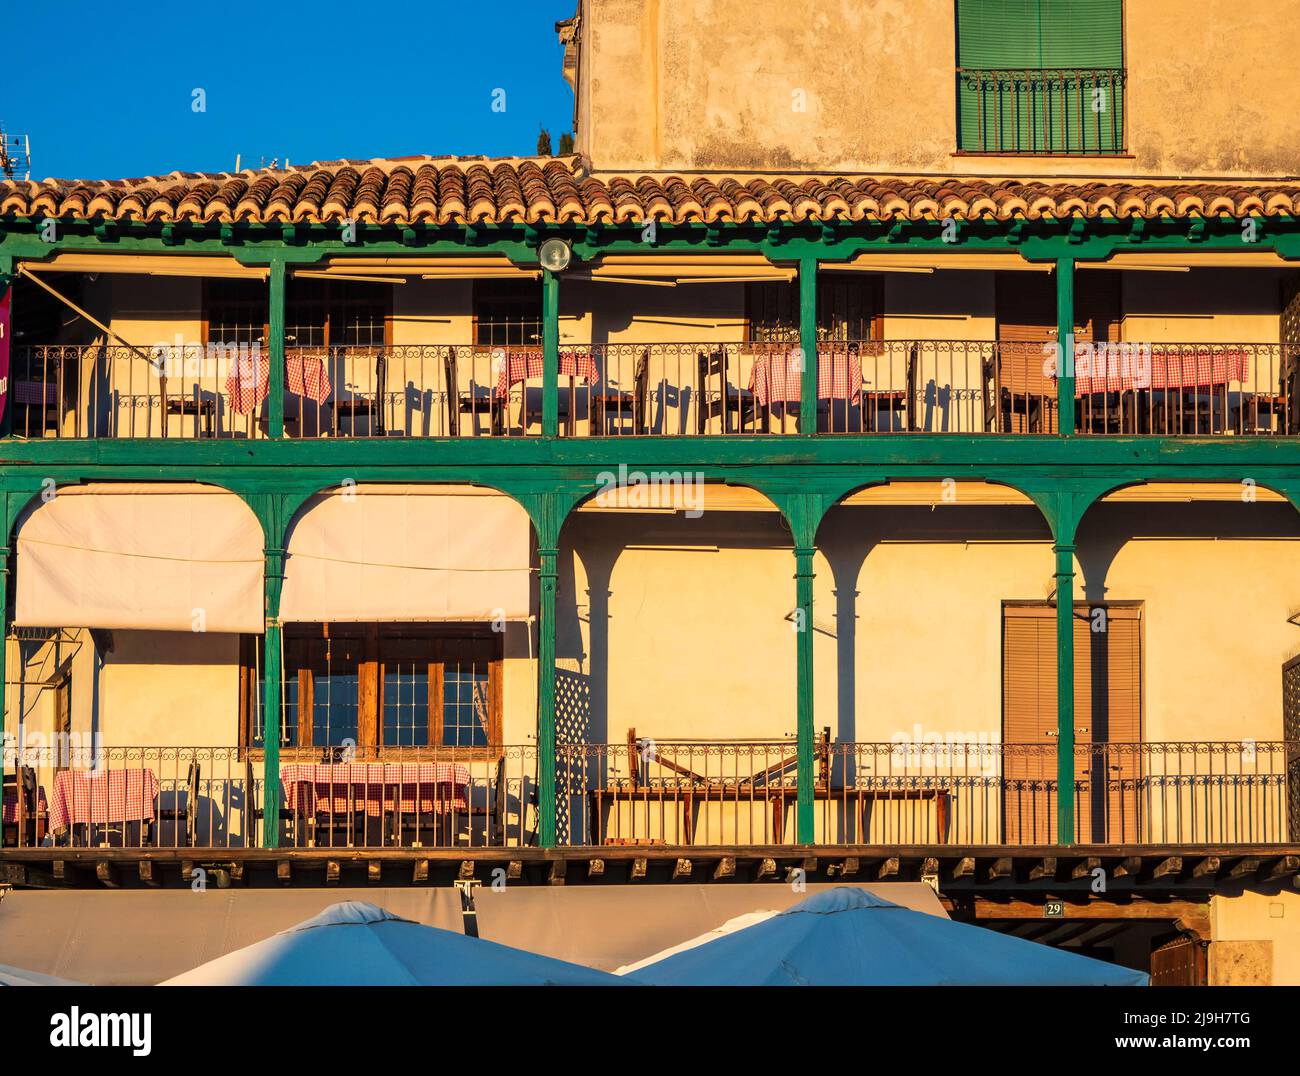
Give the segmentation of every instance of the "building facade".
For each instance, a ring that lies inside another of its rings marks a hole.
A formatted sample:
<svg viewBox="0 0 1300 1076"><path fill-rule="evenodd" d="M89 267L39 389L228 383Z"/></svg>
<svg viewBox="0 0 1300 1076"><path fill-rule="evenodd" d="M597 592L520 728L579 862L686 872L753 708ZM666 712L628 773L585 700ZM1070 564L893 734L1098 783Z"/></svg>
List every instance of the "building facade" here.
<svg viewBox="0 0 1300 1076"><path fill-rule="evenodd" d="M575 97L577 155L550 159L418 158L327 162L278 171L0 184L5 544L5 830L0 862L14 886L178 886L203 869L232 885L491 881L494 871L519 884L925 879L956 916L1153 970L1158 981L1300 982L1300 518L1300 152L1281 98L1299 22L1211 4L1172 57L1164 29L1174 5L1113 0L879 3L717 5L696 0L587 0L558 28Z"/></svg>

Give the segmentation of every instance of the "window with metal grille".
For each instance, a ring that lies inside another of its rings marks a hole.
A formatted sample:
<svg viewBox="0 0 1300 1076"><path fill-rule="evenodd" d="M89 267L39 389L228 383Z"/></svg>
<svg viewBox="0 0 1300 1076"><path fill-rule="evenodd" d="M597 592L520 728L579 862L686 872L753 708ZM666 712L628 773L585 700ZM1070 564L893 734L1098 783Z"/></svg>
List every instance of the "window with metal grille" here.
<svg viewBox="0 0 1300 1076"><path fill-rule="evenodd" d="M883 313L883 278L875 275L822 274L819 278L817 292L817 337L820 342L861 342L879 338L880 319ZM799 296L797 283L763 282L746 285L747 333L750 342L787 344L799 342Z"/></svg>
<svg viewBox="0 0 1300 1076"><path fill-rule="evenodd" d="M474 286L473 299L475 345L483 346L541 346L542 337L541 314L541 287L538 281L477 281Z"/></svg>
<svg viewBox="0 0 1300 1076"><path fill-rule="evenodd" d="M377 284L291 279L287 286L285 340L287 347L382 347L385 343L386 326L391 316L391 286ZM226 345L264 343L269 334L267 285L258 281L220 280L208 283L205 300L206 342Z"/></svg>
<svg viewBox="0 0 1300 1076"><path fill-rule="evenodd" d="M956 9L958 150L965 153L1065 155L1116 154L1125 152L1125 77L1123 0L958 0Z"/></svg>
<svg viewBox="0 0 1300 1076"><path fill-rule="evenodd" d="M500 744L502 636L471 625L351 624L297 624L284 627L281 705L281 746L285 749L304 748L312 751L353 745L365 752L400 748L441 747L490 753ZM258 639L247 636L243 649L243 742L257 750L264 746L261 706L264 688Z"/></svg>

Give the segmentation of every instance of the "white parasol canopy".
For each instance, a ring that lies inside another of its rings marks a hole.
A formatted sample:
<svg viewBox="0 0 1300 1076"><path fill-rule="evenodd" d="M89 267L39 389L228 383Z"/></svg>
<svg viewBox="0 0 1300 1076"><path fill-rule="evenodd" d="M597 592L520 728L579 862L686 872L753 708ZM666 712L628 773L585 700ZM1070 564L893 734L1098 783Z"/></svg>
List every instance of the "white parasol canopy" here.
<svg viewBox="0 0 1300 1076"><path fill-rule="evenodd" d="M501 986L508 985L608 985L623 981L607 973L403 919L373 904L345 902L330 906L313 918L163 982L164 986L209 985L341 985L354 986L409 985Z"/></svg>

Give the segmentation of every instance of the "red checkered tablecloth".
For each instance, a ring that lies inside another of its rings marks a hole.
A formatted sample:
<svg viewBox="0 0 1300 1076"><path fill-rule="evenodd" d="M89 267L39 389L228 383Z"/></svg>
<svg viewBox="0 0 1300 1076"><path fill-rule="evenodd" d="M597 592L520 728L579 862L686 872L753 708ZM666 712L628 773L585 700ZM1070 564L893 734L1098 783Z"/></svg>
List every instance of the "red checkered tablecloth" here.
<svg viewBox="0 0 1300 1076"><path fill-rule="evenodd" d="M1084 348L1076 357L1075 395L1080 396L1094 393L1128 391L1140 389L1207 390L1233 382L1244 383L1248 374L1248 351L1238 348L1195 348L1168 350L1118 345L1091 354Z"/></svg>
<svg viewBox="0 0 1300 1076"><path fill-rule="evenodd" d="M500 363L495 391L497 398L503 398L508 395L509 386L531 379L538 379L544 376L544 359L542 351L510 351L507 360ZM591 385L599 383L600 375L596 365L590 354L584 353L562 352L559 356L559 377L579 377Z"/></svg>
<svg viewBox="0 0 1300 1076"><path fill-rule="evenodd" d="M50 828L57 832L70 825L122 823L135 821L150 822L155 818L155 800L159 791L159 779L152 770L145 768L124 768L103 771L67 770L55 774L52 800L49 813Z"/></svg>
<svg viewBox="0 0 1300 1076"><path fill-rule="evenodd" d="M756 355L748 387L762 407L771 403L797 403L801 400L803 360L801 351L797 348L786 352ZM856 351L818 351L818 363L817 394L819 399L853 399L862 388L862 376L860 358Z"/></svg>
<svg viewBox="0 0 1300 1076"><path fill-rule="evenodd" d="M281 768L280 779L288 811L309 816L334 813L341 814L361 808L371 817L380 817L386 811L413 814L418 810L422 813L446 813L466 810L470 773L466 766L450 763L326 763L322 764L287 764Z"/></svg>
<svg viewBox="0 0 1300 1076"><path fill-rule="evenodd" d="M13 824L17 822L18 798L16 792L5 793L3 800L2 820L4 824ZM49 809L44 787L39 787L37 793L38 798L37 809L37 815L48 817Z"/></svg>
<svg viewBox="0 0 1300 1076"><path fill-rule="evenodd" d="M226 392L234 411L247 414L265 399L269 386L269 359L260 353L252 355L242 355L233 363L227 376ZM286 356L285 372L287 392L323 403L331 396L332 388L327 362L319 356Z"/></svg>

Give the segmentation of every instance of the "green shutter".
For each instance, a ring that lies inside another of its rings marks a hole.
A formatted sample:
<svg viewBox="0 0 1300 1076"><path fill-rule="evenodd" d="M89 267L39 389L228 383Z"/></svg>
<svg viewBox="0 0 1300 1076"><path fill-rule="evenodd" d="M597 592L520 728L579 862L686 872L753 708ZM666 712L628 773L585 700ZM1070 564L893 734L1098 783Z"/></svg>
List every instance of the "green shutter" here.
<svg viewBox="0 0 1300 1076"><path fill-rule="evenodd" d="M1124 149L1122 0L959 0L957 7L959 147L965 151L999 153L1114 153ZM977 72L1005 72L997 76ZM1068 71L1068 75L1041 73Z"/></svg>

